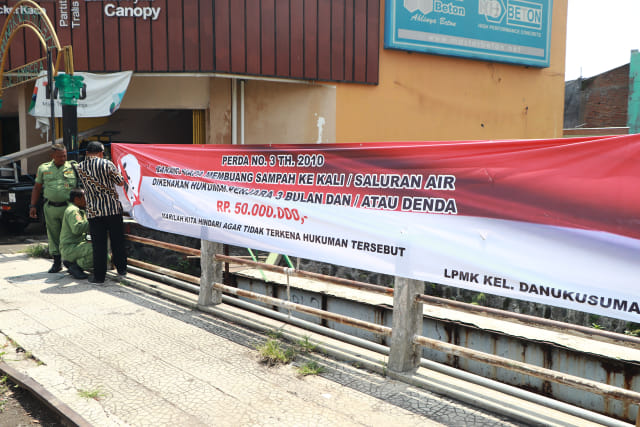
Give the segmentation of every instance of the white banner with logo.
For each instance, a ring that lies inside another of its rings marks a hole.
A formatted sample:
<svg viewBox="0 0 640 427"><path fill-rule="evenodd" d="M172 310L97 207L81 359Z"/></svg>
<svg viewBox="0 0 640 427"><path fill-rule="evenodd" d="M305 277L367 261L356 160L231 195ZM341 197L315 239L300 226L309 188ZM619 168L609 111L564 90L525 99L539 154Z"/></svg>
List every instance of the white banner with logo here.
<svg viewBox="0 0 640 427"><path fill-rule="evenodd" d="M110 116L119 108L132 76L133 71L125 71L116 73L102 74L96 74L81 72L74 73L74 75L83 77L83 84L77 104L77 116L81 118ZM51 104L50 93L47 89L47 75L44 71L36 81L28 114L38 117L51 117ZM60 95L54 80L54 87L53 92L55 117L62 117L62 105Z"/></svg>

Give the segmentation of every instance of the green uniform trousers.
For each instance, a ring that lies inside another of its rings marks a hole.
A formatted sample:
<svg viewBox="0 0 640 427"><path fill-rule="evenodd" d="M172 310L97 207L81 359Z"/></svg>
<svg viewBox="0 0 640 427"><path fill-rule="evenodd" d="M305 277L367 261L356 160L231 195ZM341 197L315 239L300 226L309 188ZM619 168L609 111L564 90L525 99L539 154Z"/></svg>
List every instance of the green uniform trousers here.
<svg viewBox="0 0 640 427"><path fill-rule="evenodd" d="M83 241L76 245L62 245L62 258L63 260L77 263L82 270L93 270L93 247L91 243L87 241Z"/></svg>
<svg viewBox="0 0 640 427"><path fill-rule="evenodd" d="M43 208L46 225L50 255L60 255L60 235L64 213L66 209L67 205L58 207L52 206L47 203L46 202Z"/></svg>

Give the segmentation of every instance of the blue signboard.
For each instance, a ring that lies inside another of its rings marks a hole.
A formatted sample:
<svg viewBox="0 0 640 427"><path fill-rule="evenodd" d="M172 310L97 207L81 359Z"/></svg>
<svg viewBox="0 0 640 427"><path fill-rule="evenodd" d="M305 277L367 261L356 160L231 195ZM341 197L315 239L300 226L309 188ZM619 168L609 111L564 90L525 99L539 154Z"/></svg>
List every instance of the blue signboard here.
<svg viewBox="0 0 640 427"><path fill-rule="evenodd" d="M548 67L550 60L551 21L552 13L552 0L387 0L385 20L385 48L397 49L471 58L490 61L520 64L538 67Z"/></svg>

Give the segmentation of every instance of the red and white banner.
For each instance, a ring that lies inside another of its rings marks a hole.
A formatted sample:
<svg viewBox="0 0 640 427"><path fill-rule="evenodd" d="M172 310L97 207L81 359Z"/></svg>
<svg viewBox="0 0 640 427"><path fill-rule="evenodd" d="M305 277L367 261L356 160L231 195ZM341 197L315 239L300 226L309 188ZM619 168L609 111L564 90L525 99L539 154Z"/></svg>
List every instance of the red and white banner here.
<svg viewBox="0 0 640 427"><path fill-rule="evenodd" d="M548 140L528 140L249 146L211 145L156 145L112 144L112 156L126 178L126 194L132 216L144 226L203 239L432 282L640 322L640 135Z"/></svg>

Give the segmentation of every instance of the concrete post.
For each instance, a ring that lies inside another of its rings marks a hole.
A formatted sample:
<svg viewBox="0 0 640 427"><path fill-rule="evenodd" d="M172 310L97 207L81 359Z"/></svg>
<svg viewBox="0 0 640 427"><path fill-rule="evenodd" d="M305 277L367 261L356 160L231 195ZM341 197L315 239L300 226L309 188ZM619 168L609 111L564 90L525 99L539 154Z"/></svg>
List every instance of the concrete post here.
<svg viewBox="0 0 640 427"><path fill-rule="evenodd" d="M422 334L423 316L422 304L415 302L415 296L424 292L424 282L400 277L396 277L394 287L393 315L391 344L388 367L391 372L407 372L418 368L421 356L421 346L413 344L413 336Z"/></svg>
<svg viewBox="0 0 640 427"><path fill-rule="evenodd" d="M223 279L223 264L220 262L214 262L213 257L218 253L223 253L223 244L201 240L201 268L200 289L198 299L198 306L207 306L220 304L222 301L222 295L221 291L213 289L213 282L222 283Z"/></svg>

